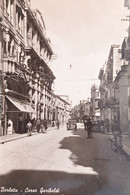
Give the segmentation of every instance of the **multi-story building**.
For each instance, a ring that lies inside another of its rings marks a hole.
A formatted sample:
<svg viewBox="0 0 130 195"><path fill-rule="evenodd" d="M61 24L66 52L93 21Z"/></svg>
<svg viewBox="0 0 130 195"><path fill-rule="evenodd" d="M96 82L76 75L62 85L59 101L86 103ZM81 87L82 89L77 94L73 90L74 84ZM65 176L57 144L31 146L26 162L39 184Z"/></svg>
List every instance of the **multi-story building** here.
<svg viewBox="0 0 130 195"><path fill-rule="evenodd" d="M79 105L74 106L71 110L71 118L76 120L78 123L81 117L80 116L80 109Z"/></svg>
<svg viewBox="0 0 130 195"><path fill-rule="evenodd" d="M125 38L122 44L122 48L120 49L118 45L113 45L110 50L109 57L107 63L104 67L105 68L101 68L99 73L100 85L99 90L100 88L100 97L99 106L101 114L101 120L103 120L108 119L110 123L110 128L113 121L118 121L120 124L121 130L124 131L127 129L128 123L128 98L127 94L128 88L128 64L125 58L125 51L127 44L127 38Z"/></svg>
<svg viewBox="0 0 130 195"><path fill-rule="evenodd" d="M70 117L70 103L67 101L61 98L60 96L56 95L55 98L55 116L54 120L59 120L60 122L60 124L66 124L66 123Z"/></svg>
<svg viewBox="0 0 130 195"><path fill-rule="evenodd" d="M54 94L53 89L53 84L55 77L49 65L53 57L53 52L51 47L51 43L50 39L46 36L46 28L41 12L38 10L31 10L31 0L4 0L0 1L0 10L2 7L1 15L3 11L3 16L0 15L0 59L0 73L2 83L1 88L0 101L3 106L1 106L1 113L0 134L25 133L26 131L26 125L28 118L42 119L46 118L49 124L51 125L51 121L59 119L61 123L67 122L69 115L69 108L70 104L66 101L59 97Z"/></svg>
<svg viewBox="0 0 130 195"><path fill-rule="evenodd" d="M1 23L2 29L1 33L2 37L1 44L2 44L1 51L1 62L2 80L3 88L2 86L3 94L3 111L2 120L3 132L0 134L15 133L24 133L25 131L26 120L29 116L34 117L37 119L38 117L50 119L50 111L52 92L52 85L55 78L48 64L51 59L53 52L51 48L50 39L47 38L46 33L46 29L44 21L41 14L38 10L33 11L30 7L30 0L24 0L22 1L18 0L3 0L1 7L3 7L3 19Z"/></svg>
<svg viewBox="0 0 130 195"><path fill-rule="evenodd" d="M92 107L91 102L88 97L88 100L81 100L79 104L74 107L71 111L71 117L77 121L77 122L81 122L85 119L91 116L92 116Z"/></svg>
<svg viewBox="0 0 130 195"><path fill-rule="evenodd" d="M4 130L3 134L16 132L16 133L20 132L21 133L22 132L24 127L23 122L26 117L26 113L33 112L33 108L30 105L28 94L28 81L24 72L25 66L24 62L25 40L26 22L25 18L26 12L26 8L25 1L8 0L4 1L3 0L4 6L3 5L2 37L3 37L2 42L3 47L2 48L2 65L1 63L2 69L2 73L3 93L4 97L3 104L3 130Z"/></svg>
<svg viewBox="0 0 130 195"><path fill-rule="evenodd" d="M128 131L128 99L128 94L127 96L128 90L128 65L123 65L122 67L121 65L121 69L118 73L113 84L114 84L114 91L113 98L111 102L111 106L113 102L113 104L112 111L113 109L112 116L112 120L116 120L120 122L120 127L123 133Z"/></svg>
<svg viewBox="0 0 130 195"><path fill-rule="evenodd" d="M111 97L111 85L115 79L117 74L119 71L121 66L121 62L120 57L121 59L121 53L119 51L119 45L112 45L110 49L110 50L107 62L103 68L101 69L100 70L99 75L100 83L100 87L99 87L101 95L101 101L103 101L102 104L103 105L102 108L104 111L104 119L107 118L110 120L111 120L111 110L109 106L110 101ZM105 105L105 110L104 108Z"/></svg>
<svg viewBox="0 0 130 195"><path fill-rule="evenodd" d="M99 86L98 88L98 86L94 84L94 85L91 86L91 100L92 112L92 116L95 120L99 118L100 116L100 110L98 106L98 102L100 98Z"/></svg>
<svg viewBox="0 0 130 195"><path fill-rule="evenodd" d="M47 38L46 33L46 29L44 21L40 12L41 11L35 10L37 11L32 11L28 5L27 13L26 11L27 17L27 29L26 44L26 48L25 53L26 51L26 56L25 61L27 65L27 69L29 72L28 76L29 78L29 83L30 87L29 94L31 98L31 104L34 105L34 109L37 114L33 114L34 117L39 118L37 117L45 118L50 121L50 111L52 91L52 85L55 78L52 71L51 70L48 65L49 61L50 61L53 54L50 43L50 39Z"/></svg>

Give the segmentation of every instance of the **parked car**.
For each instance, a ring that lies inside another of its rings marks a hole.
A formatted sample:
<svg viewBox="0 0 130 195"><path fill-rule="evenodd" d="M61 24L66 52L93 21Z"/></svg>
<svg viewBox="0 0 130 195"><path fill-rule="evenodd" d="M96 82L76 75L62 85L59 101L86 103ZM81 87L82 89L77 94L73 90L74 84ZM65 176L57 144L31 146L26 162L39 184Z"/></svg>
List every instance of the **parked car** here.
<svg viewBox="0 0 130 195"><path fill-rule="evenodd" d="M76 120L69 119L69 120L66 125L67 125L67 130L77 130L77 127Z"/></svg>

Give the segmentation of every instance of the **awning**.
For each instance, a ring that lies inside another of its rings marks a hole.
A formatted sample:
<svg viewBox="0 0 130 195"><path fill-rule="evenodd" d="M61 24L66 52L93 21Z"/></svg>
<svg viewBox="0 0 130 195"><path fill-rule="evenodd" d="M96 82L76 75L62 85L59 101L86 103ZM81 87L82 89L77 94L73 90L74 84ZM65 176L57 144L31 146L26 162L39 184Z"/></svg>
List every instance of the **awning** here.
<svg viewBox="0 0 130 195"><path fill-rule="evenodd" d="M30 104L25 101L26 100L21 100L20 98L20 100L14 97L8 96L6 94L6 96L10 102L22 112L30 113L34 113L36 111L29 105Z"/></svg>

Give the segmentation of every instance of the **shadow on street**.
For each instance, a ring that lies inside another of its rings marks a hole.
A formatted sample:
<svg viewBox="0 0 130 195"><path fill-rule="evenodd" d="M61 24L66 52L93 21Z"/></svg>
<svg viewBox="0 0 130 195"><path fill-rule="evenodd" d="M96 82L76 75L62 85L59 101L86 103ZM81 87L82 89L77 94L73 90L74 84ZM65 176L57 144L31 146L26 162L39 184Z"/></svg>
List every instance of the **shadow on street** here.
<svg viewBox="0 0 130 195"><path fill-rule="evenodd" d="M49 194L68 195L108 195L106 194L116 195L117 193L117 189L116 189L112 191L109 189L108 193L106 193L106 189L104 185L99 181L97 176L92 175L78 174L69 174L64 172L52 171L45 171L25 170L15 170L17 171L13 171L6 175L1 176L0 179L0 184L7 189L11 187L12 189L14 188L18 189L18 192L16 193L11 192L9 193L4 192L0 192L0 194L9 195L17 194L21 195L28 194ZM57 193L51 192L49 192L49 191L51 187L51 191L57 189L58 191ZM118 195L122 195L122 194L119 188L118 191Z"/></svg>
<svg viewBox="0 0 130 195"><path fill-rule="evenodd" d="M14 188L18 189L18 193L9 192L11 193L2 192L1 190L0 194L7 195L5 194L11 195L15 194L16 195L22 195L29 194L29 195L36 194L38 195L41 194L49 195L47 194L70 195L125 195L124 190L120 184L118 185L110 184L110 174L108 171L108 166L107 166L110 161L109 154L104 156L101 153L102 143L99 142L98 138L90 139L86 139L84 131L79 129L79 130L72 132L71 136L63 138L63 139L60 143L60 150L67 150L71 151L69 158L73 164L75 169L78 168L82 170L81 172L74 172L74 170L71 172L64 171L48 170L15 170L4 175L0 176L0 187L4 187L5 189ZM93 171L88 173L82 171L88 169ZM63 161L63 168L65 164Z"/></svg>

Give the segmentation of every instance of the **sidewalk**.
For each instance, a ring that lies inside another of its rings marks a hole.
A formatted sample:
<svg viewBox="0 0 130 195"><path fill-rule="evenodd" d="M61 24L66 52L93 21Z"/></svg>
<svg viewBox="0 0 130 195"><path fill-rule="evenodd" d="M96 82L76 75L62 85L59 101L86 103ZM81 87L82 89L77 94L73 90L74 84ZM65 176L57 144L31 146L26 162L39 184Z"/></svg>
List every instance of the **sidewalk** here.
<svg viewBox="0 0 130 195"><path fill-rule="evenodd" d="M123 151L129 158L130 156L130 139L128 135L126 134L121 135L123 136L122 139ZM113 136L110 136L109 140L110 139L111 140Z"/></svg>
<svg viewBox="0 0 130 195"><path fill-rule="evenodd" d="M129 135L123 135L122 144L123 142L123 150L130 158L130 137L127 136Z"/></svg>
<svg viewBox="0 0 130 195"><path fill-rule="evenodd" d="M0 137L0 144L4 144L4 143L12 141L26 137L27 137L28 134L26 133L22 134L18 134L14 133L16 134L10 134L3 136ZM49 127L47 131L55 130L57 128L55 127ZM37 133L35 130L32 134L32 136L37 134Z"/></svg>

